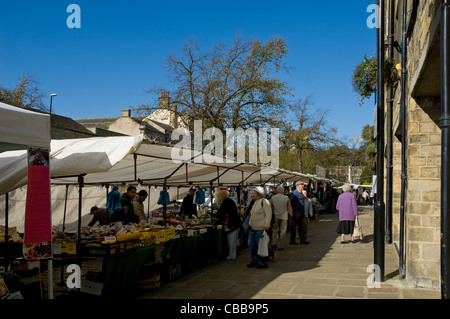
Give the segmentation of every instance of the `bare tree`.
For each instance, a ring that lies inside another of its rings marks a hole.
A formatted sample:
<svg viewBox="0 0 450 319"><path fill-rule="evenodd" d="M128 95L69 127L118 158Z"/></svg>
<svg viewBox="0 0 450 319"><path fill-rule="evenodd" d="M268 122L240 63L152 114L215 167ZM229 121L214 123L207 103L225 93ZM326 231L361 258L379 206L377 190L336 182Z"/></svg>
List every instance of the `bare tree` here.
<svg viewBox="0 0 450 319"><path fill-rule="evenodd" d="M38 87L36 81L32 75L26 75L19 78L17 83L13 89L8 89L0 86L0 101L8 104L22 108L29 109L37 110L46 112L49 110L44 106L43 99L43 95L42 91Z"/></svg>
<svg viewBox="0 0 450 319"><path fill-rule="evenodd" d="M238 36L230 46L224 44L216 45L210 52L203 52L194 40L188 41L184 46L180 55L169 54L165 67L169 72L172 83L176 89L171 93L172 99L171 103L176 104L176 112L190 127L194 120L202 119L204 127L215 127L222 130L226 128L238 128L279 126L282 121L283 113L286 109L286 96L290 91L286 83L279 80L276 76L279 72L288 71L284 59L287 54L287 44L280 38L269 39L264 45L260 40L244 40ZM148 104L132 108L136 113L147 114L159 108ZM160 87L156 87L148 91L156 96L159 92L170 91Z"/></svg>
<svg viewBox="0 0 450 319"><path fill-rule="evenodd" d="M305 172L304 167L305 159L313 156L339 142L336 136L337 130L327 125L327 117L328 111L315 107L312 101L312 96L307 96L305 99L301 98L290 104L290 109L294 115L294 119L290 121L286 121L282 142L285 149L289 152L295 152L298 163L298 168L300 172Z"/></svg>

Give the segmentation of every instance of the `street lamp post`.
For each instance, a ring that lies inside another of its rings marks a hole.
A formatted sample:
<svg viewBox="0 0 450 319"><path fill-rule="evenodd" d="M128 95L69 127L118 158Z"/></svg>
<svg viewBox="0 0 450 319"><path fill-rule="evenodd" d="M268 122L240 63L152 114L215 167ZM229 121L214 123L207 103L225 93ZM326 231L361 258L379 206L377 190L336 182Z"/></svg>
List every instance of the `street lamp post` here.
<svg viewBox="0 0 450 319"><path fill-rule="evenodd" d="M54 298L53 289L53 260L54 259L50 258L47 263L48 273L48 297L49 299L53 299ZM52 113L52 103L53 97L57 96L58 95L54 93L50 95L50 117Z"/></svg>
<svg viewBox="0 0 450 319"><path fill-rule="evenodd" d="M57 96L57 94L54 94L54 93L50 95L50 114L52 114L52 101L54 96Z"/></svg>

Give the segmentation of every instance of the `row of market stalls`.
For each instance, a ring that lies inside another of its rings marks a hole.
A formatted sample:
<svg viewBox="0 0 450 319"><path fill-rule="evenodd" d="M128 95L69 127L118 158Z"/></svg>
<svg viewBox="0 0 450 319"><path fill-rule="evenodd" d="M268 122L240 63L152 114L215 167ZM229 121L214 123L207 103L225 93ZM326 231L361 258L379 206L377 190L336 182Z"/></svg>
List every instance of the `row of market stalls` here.
<svg viewBox="0 0 450 319"><path fill-rule="evenodd" d="M0 156L0 217L3 222L6 236L4 245L8 244L8 229L14 228L26 237L26 213L31 205L30 174L31 157L30 146L44 151L44 155L39 165L48 167L49 183L44 182L41 188L33 188L33 192L39 193L47 187L51 188L50 197L50 219L53 226L61 226L76 233L78 245L82 240L81 231L91 206L104 206L108 192L115 185L125 188L130 185L148 189L150 194L147 209L151 212L158 204L165 213L169 207L165 201L161 205L156 202L156 189L165 191L178 199L181 191L193 186L202 187L209 190L211 199L215 188L228 188L241 189L245 186L254 184L299 182L308 183L310 176L255 164L228 162L224 157L210 156L208 162L200 160L191 149L189 159L182 162L174 160L173 152L174 148L168 145L152 144L142 136L93 138L70 140L50 140L50 119L49 115L27 111L4 104L0 104L1 151ZM139 259L143 262L149 257L155 259L157 240L150 241L148 247L143 247L143 235L131 244L132 254L127 254L128 262L123 258L108 255L105 272L109 273L110 278L124 278L116 264L133 265L129 258ZM166 252L177 248L172 255L177 256L188 250L183 245L201 247L198 243L191 243L194 239L206 243L216 243L209 249L220 248L223 240L219 226L209 233L203 232L203 236L209 236L208 240L191 237L190 242L172 241L168 245L169 239L175 239L172 234L167 233L164 241L160 241ZM49 286L52 281L52 260L54 256L50 254L48 271L49 275ZM75 246L76 255L81 264L81 254L88 251ZM118 242L114 255L126 251ZM6 257L11 250L3 249L1 257ZM49 150L46 158L44 150ZM49 288L49 298L53 295Z"/></svg>
<svg viewBox="0 0 450 319"><path fill-rule="evenodd" d="M61 201L61 193L65 194L66 186L71 186L72 193L67 195L74 201L74 189L79 204L76 213L79 220L88 212L91 204L104 207L107 192L115 185L123 187L134 185L139 188L156 188L168 191L172 190L172 198L178 197L173 193L180 189L186 189L192 186L204 187L211 190L217 187L241 187L254 184L264 184L268 182L282 182L297 181L308 182L309 176L282 170L269 170L271 174L265 174L264 167L259 165L234 163L227 163L220 157L213 163L196 163L192 161L185 163L177 163L172 160L172 148L162 144L151 144L141 136L135 137L113 137L70 140L51 140L50 165L50 170L52 189L59 194L55 201ZM9 209L11 214L16 216L9 223L21 229L20 225L25 193L23 188L27 183L27 151L13 151L0 153L0 169L7 173L0 176L0 195L14 192L14 196L9 196L9 201L14 204ZM73 220L74 208L72 203L66 213L60 207L52 208L52 220L57 221L63 220L63 214L68 221ZM96 190L87 190L89 204L85 206L83 192L89 188ZM155 208L155 199L154 195L150 209Z"/></svg>

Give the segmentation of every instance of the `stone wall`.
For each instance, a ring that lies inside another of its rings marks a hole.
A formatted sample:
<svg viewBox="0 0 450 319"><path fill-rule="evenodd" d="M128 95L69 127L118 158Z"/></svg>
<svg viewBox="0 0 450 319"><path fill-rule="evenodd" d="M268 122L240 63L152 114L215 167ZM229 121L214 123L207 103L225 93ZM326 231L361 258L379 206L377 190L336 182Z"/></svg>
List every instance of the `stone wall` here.
<svg viewBox="0 0 450 319"><path fill-rule="evenodd" d="M416 285L430 287L439 287L440 269L440 172L441 138L440 129L436 122L438 115L436 105L432 100L420 100L418 104L413 98L409 104L407 167L407 197L406 210L407 214L406 233L406 269L408 281ZM430 113L435 115L434 119L430 117Z"/></svg>
<svg viewBox="0 0 450 319"><path fill-rule="evenodd" d="M408 47L407 80L406 153L407 178L405 200L405 247L406 279L408 283L418 286L440 288L440 196L441 134L439 126L440 110L440 102L439 79L440 74L435 69L439 62L439 40L440 0L430 0L428 1L409 1L408 14ZM396 135L393 146L393 238L394 244L399 245L401 184L401 128L403 120L399 117L400 111L401 94L399 85L395 93L394 106L394 131ZM395 40L401 43L402 16L401 3L397 1L397 18L395 22ZM401 55L396 52L395 57L396 63L401 63Z"/></svg>

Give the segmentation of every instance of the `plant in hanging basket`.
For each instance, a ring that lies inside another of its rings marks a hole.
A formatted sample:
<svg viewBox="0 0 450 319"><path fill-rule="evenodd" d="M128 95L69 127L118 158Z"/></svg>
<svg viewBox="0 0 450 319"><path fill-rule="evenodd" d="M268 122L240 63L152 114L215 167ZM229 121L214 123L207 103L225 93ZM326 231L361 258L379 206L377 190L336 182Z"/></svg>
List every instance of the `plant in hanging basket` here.
<svg viewBox="0 0 450 319"><path fill-rule="evenodd" d="M361 101L360 105L364 104L364 100L370 98L377 90L378 62L376 57L367 58L365 55L364 61L357 65L354 70L352 80L353 90L361 97ZM389 84L396 85L400 78L394 62L389 60L385 60L385 84Z"/></svg>

